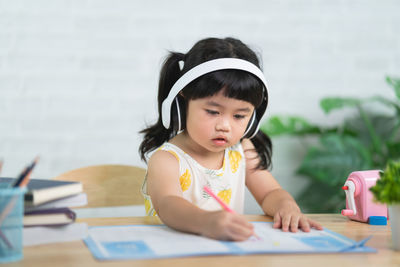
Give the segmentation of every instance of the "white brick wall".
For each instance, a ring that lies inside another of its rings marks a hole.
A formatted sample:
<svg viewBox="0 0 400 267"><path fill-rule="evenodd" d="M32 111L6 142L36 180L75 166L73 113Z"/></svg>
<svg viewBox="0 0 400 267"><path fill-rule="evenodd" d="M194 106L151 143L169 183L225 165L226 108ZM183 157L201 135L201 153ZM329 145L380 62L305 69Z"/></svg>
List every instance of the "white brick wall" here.
<svg viewBox="0 0 400 267"><path fill-rule="evenodd" d="M318 122L328 121L319 108L319 98L330 95L365 96L381 94L392 98L393 94L385 84L384 75L400 75L400 2L395 0L321 1L250 1L215 0L191 1L178 0L162 1L109 0L0 0L0 155L5 161L3 176L14 176L37 154L42 158L34 173L35 177L49 178L71 169L93 164L114 163L143 165L137 152L140 139L137 132L156 118L156 90L159 68L167 50L187 51L197 40L210 36L231 36L239 38L262 54L266 76L270 87L270 105L267 114L299 114ZM275 141L274 174L285 188L295 195L303 181L291 174L298 162L291 151L295 147L300 155L304 152L297 141L285 138ZM332 121L340 120L340 116L336 114L327 117Z"/></svg>

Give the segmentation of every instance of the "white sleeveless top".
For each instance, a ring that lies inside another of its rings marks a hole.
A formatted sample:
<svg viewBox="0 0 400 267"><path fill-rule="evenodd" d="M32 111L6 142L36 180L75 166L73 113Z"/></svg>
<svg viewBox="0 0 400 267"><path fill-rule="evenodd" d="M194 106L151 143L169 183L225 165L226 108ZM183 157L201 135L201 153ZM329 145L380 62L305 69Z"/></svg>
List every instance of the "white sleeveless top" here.
<svg viewBox="0 0 400 267"><path fill-rule="evenodd" d="M222 168L218 170L208 169L202 166L189 155L175 145L167 142L157 149L167 151L176 157L179 163L179 180L184 198L200 208L211 211L223 209L222 207L202 189L206 185L228 205L232 209L241 214L243 213L245 186L245 174L246 168L245 163L245 159L241 142L235 145L226 149ZM147 173L142 186L142 193L144 197L146 214L149 216L155 216L157 215L152 204L150 196L147 193Z"/></svg>

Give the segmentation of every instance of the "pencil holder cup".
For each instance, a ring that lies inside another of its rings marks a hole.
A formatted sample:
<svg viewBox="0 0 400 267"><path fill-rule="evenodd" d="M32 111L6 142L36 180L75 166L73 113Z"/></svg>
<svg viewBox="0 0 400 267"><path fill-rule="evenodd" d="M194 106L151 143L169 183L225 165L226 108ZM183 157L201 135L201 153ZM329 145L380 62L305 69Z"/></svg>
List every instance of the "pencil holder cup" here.
<svg viewBox="0 0 400 267"><path fill-rule="evenodd" d="M27 189L15 188L8 188L9 184L0 184L0 263L11 262L21 260L23 257L23 225L24 203L24 194Z"/></svg>

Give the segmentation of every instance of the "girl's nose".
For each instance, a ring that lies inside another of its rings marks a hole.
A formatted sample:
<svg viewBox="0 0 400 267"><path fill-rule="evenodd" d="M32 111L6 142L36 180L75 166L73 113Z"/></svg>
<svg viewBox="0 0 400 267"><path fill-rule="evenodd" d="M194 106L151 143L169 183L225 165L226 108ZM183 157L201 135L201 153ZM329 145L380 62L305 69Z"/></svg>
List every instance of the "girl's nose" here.
<svg viewBox="0 0 400 267"><path fill-rule="evenodd" d="M220 118L217 123L216 126L216 130L219 131L223 131L225 132L230 131L230 126L229 119L224 118Z"/></svg>

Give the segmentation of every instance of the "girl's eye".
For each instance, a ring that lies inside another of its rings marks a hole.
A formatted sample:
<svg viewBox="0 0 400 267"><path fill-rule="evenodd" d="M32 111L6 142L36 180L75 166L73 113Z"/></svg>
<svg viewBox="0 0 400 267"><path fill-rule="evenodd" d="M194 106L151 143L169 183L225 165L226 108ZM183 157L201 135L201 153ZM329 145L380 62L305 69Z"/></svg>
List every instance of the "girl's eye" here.
<svg viewBox="0 0 400 267"><path fill-rule="evenodd" d="M208 114L215 115L216 115L220 112L217 111L206 109L206 111Z"/></svg>
<svg viewBox="0 0 400 267"><path fill-rule="evenodd" d="M245 115L236 114L235 116L234 114L234 118L237 119L244 119L245 117Z"/></svg>

